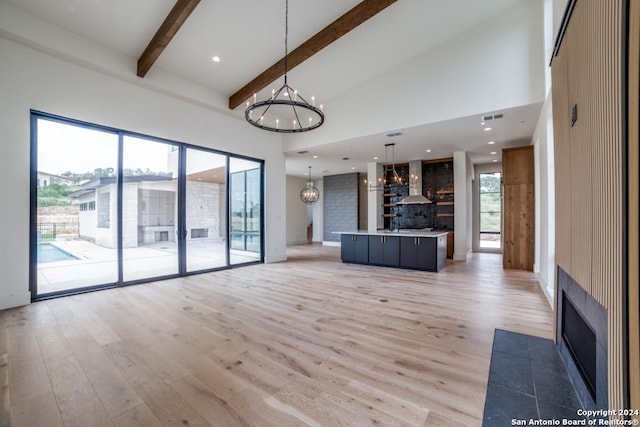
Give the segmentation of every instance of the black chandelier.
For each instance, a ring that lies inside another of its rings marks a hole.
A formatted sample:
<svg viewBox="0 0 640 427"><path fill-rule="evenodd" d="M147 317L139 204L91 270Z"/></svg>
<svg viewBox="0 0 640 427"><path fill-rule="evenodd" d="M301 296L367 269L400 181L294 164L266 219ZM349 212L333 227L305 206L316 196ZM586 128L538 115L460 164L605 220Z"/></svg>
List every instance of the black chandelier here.
<svg viewBox="0 0 640 427"><path fill-rule="evenodd" d="M245 119L254 126L266 130L283 133L293 133L309 131L317 128L324 123L324 115L321 104L319 108L315 106L315 98L311 97L311 104L296 91L290 87L287 82L288 60L288 0L285 0L285 46L284 69L284 84L277 91L273 90L270 98L264 101L256 102L257 95L253 94L253 103L247 101L247 107L245 111Z"/></svg>

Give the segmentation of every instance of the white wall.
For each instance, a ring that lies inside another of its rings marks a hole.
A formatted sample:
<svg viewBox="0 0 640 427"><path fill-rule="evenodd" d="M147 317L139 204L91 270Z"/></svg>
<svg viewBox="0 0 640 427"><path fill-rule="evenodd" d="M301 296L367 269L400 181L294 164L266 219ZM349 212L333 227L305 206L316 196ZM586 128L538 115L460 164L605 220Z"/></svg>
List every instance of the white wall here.
<svg viewBox="0 0 640 427"><path fill-rule="evenodd" d="M555 189L554 154L551 92L543 107L535 130L533 140L534 145L536 212L535 210L536 222L535 226L536 232L536 240L534 266L534 272L538 273L538 281L550 302L553 303L554 295L555 271Z"/></svg>
<svg viewBox="0 0 640 427"><path fill-rule="evenodd" d="M99 55L105 48L98 46L88 54L89 42L20 14L5 4L0 3L0 104L0 126L2 133L3 154L0 158L0 192L5 200L11 200L11 209L1 209L0 220L4 225L3 243L0 249L0 309L25 304L31 300L28 288L29 224L30 108L89 122L264 159L265 163L265 261L272 262L286 260L285 203L285 163L279 136L258 130L231 116L217 113L203 102L177 98L167 91L160 90L139 78L126 79L118 77L121 70L105 70L109 60ZM135 75L135 58L131 58L130 74ZM69 48L61 60L59 50L63 47ZM211 91L200 87L203 94ZM55 43L56 50L49 48Z"/></svg>
<svg viewBox="0 0 640 427"><path fill-rule="evenodd" d="M458 260L467 261L472 254L472 185L474 177L473 166L466 152L453 152L454 166L454 206L455 210L454 223L454 250L453 259Z"/></svg>
<svg viewBox="0 0 640 427"><path fill-rule="evenodd" d="M305 187L307 179L287 175L286 180L286 239L287 245L305 243L307 242L307 230L308 220L307 205L301 202L299 195L301 190Z"/></svg>
<svg viewBox="0 0 640 427"><path fill-rule="evenodd" d="M325 102L325 111L332 116L322 127L312 132L286 136L285 151L291 151L310 148L317 144L322 144L435 122L544 101L545 97L544 83L543 4L538 1L523 1L467 31Z"/></svg>

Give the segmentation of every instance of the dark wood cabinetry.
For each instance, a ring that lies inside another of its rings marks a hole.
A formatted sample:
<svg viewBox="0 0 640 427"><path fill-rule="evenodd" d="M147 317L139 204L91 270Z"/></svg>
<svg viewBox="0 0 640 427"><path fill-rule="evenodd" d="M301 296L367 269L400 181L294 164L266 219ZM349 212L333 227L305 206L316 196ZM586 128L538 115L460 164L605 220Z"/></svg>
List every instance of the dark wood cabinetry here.
<svg viewBox="0 0 640 427"><path fill-rule="evenodd" d="M413 237L401 237L400 246L400 267L434 271L440 271L446 264L447 238L446 234L435 238Z"/></svg>
<svg viewBox="0 0 640 427"><path fill-rule="evenodd" d="M341 257L343 262L390 267L395 267L438 272L446 266L448 233L434 233L430 235L425 233L413 233L413 235L399 235L395 233L385 233L373 234L347 233L341 235Z"/></svg>
<svg viewBox="0 0 640 427"><path fill-rule="evenodd" d="M398 266L400 263L400 238L396 236L382 236L374 235L369 237L369 263L372 264L388 266Z"/></svg>
<svg viewBox="0 0 640 427"><path fill-rule="evenodd" d="M368 236L364 235L350 234L341 234L341 257L344 262L357 263L361 263L365 264L369 262L369 247Z"/></svg>

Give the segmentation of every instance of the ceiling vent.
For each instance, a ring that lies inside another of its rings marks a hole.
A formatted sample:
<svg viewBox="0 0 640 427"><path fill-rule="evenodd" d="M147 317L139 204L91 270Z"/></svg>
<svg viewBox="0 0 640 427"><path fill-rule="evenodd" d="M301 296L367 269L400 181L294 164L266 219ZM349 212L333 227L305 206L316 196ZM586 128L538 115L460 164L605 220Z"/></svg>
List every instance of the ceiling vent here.
<svg viewBox="0 0 640 427"><path fill-rule="evenodd" d="M402 132L397 131L397 132L388 133L386 136L389 137L395 137L403 135Z"/></svg>
<svg viewBox="0 0 640 427"><path fill-rule="evenodd" d="M488 121L496 119L500 119L504 117L504 115L503 113L499 113L497 114L484 116L482 117L482 121Z"/></svg>
<svg viewBox="0 0 640 427"><path fill-rule="evenodd" d="M309 151L307 150L304 150L296 152L301 155L309 153Z"/></svg>

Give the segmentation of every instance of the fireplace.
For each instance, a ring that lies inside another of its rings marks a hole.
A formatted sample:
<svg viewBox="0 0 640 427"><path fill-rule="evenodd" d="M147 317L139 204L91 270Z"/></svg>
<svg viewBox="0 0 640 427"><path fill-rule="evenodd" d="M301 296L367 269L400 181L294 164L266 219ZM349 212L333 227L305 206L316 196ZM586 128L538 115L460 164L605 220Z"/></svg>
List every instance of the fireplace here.
<svg viewBox="0 0 640 427"><path fill-rule="evenodd" d="M557 318L557 335L556 344L582 404L585 409L608 409L608 355L607 348L608 322L606 309L590 295L570 276L558 266L558 295L559 299Z"/></svg>

